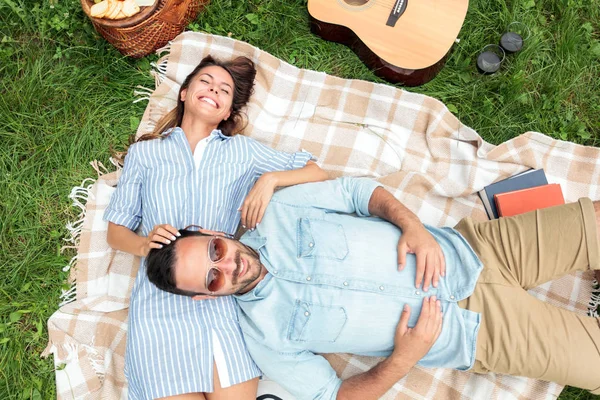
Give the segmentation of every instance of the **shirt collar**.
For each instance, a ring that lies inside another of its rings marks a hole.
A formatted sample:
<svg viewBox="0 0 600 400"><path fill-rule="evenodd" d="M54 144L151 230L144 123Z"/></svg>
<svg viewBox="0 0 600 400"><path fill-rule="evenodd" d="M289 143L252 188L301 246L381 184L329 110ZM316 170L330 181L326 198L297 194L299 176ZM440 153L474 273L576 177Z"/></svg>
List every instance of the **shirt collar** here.
<svg viewBox="0 0 600 400"><path fill-rule="evenodd" d="M240 242L252 248L259 253L260 248L264 247L266 244L268 238L261 236L257 229L253 231L248 231L240 238Z"/></svg>
<svg viewBox="0 0 600 400"><path fill-rule="evenodd" d="M269 290L268 284L273 277L270 273L267 273L263 279L251 290L245 294L233 295L237 300L245 302L250 302L256 300L260 300L266 297L271 290Z"/></svg>
<svg viewBox="0 0 600 400"><path fill-rule="evenodd" d="M211 136L217 137L223 140L227 140L231 139L231 136L228 136L224 135L220 129L216 129L211 132Z"/></svg>
<svg viewBox="0 0 600 400"><path fill-rule="evenodd" d="M219 138L222 140L228 140L232 138L223 134L220 129L214 129L209 136L210 140L214 138ZM175 128L170 128L166 130L161 134L162 136L170 134L174 135L185 134L183 130L179 127L173 127Z"/></svg>

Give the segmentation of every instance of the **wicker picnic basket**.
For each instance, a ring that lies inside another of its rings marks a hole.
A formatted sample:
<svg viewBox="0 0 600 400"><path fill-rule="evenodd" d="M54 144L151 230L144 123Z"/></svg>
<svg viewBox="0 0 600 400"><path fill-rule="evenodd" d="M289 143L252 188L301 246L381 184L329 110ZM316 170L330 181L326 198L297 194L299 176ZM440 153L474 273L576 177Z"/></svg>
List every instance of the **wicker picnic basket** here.
<svg viewBox="0 0 600 400"><path fill-rule="evenodd" d="M103 37L123 54L135 58L143 57L162 47L184 30L189 23L194 20L200 11L208 4L210 0L156 0L153 6L142 7L139 13L131 17L120 20L113 20L90 17L90 8L95 3L91 0L80 0L83 9L95 28Z"/></svg>

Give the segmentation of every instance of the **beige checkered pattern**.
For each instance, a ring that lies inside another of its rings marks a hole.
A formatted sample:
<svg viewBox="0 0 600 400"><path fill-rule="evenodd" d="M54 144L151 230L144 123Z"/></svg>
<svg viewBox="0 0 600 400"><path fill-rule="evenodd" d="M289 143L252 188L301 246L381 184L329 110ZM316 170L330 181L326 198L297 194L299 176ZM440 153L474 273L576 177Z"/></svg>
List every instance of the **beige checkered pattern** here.
<svg viewBox="0 0 600 400"><path fill-rule="evenodd" d="M323 73L298 69L250 45L228 38L188 32L176 37L159 63L158 86L151 97L137 134L148 132L163 113L174 106L179 84L207 53L225 60L238 55L245 55L257 62L258 70L254 95L247 111L249 123L245 131L248 135L278 150L295 151L303 148L315 154L323 168L334 176L349 175L375 177L425 222L432 225L453 226L465 215L484 220L486 216L476 193L486 185L530 168L544 168L550 182L560 183L568 202L584 196L600 200L600 149L554 140L536 132L528 132L499 146L494 146L482 140L475 131L463 125L437 100L390 86L337 78ZM126 384L123 372L128 299L139 261L133 257L111 250L106 243L106 226L101 217L119 173L102 175L89 191L85 217L72 276L76 283L76 300L57 311L49 320L50 342L48 351L55 354L57 385L59 398L126 398ZM383 399L554 399L563 388L558 385L526 378L415 367L385 395ZM580 274L565 277L530 291L534 296L565 308L585 313L591 292L592 275ZM381 359L339 354L326 356L343 379L362 372L374 366Z"/></svg>

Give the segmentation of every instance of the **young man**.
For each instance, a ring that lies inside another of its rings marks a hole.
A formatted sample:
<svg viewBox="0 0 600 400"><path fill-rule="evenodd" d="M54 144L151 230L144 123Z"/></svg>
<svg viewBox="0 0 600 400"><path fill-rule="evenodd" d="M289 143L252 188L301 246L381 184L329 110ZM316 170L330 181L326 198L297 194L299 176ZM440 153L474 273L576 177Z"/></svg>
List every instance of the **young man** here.
<svg viewBox="0 0 600 400"><path fill-rule="evenodd" d="M574 270L600 270L600 203L581 198L579 202L516 216L478 223L465 218L454 229L425 226L407 209L373 180L344 178L333 181L295 186L276 193L257 229L244 235L239 242L214 233L185 231L175 242L148 255L148 278L161 289L198 298L235 294L241 310L240 322L250 353L263 372L299 398L348 399L378 398L415 365L518 375L553 381L600 392L600 329L597 318L581 316L539 301L525 291ZM315 353L344 352L367 355L389 356L372 370L342 382L325 359Z"/></svg>

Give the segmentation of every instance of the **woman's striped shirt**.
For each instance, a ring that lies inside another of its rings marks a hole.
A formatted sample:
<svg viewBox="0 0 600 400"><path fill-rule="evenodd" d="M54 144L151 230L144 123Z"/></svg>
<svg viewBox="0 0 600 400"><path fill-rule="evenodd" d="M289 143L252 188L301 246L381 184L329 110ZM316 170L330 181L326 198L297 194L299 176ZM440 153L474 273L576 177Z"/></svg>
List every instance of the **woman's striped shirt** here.
<svg viewBox="0 0 600 400"><path fill-rule="evenodd" d="M184 132L178 127L164 138L136 143L129 147L122 175L104 216L105 220L122 225L146 237L155 225L168 223L179 229L194 224L205 228L234 234L241 216L238 209L256 180L265 172L289 170L303 167L312 156L308 152L287 153L275 151L246 136L226 137L218 129L211 133L202 158L197 166ZM133 399L147 399L193 392L211 392L213 388L213 364L214 350L212 338L214 332L224 353L229 376L222 379L232 385L258 376L260 372L248 355L237 320L237 305L231 297L223 297L213 300L198 301L161 291L148 281L145 272L145 264L143 259L131 296L125 368L129 386L129 397Z"/></svg>

